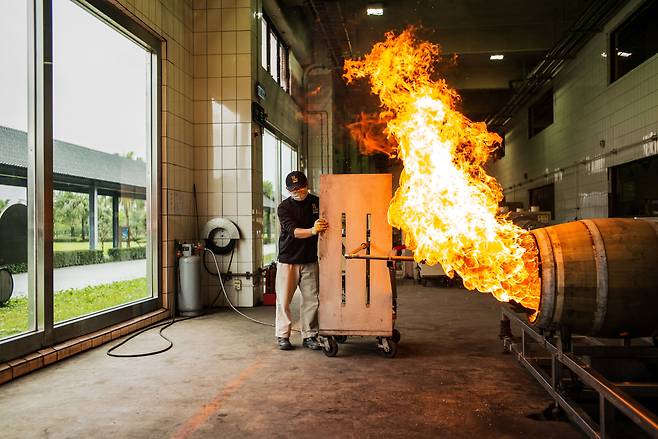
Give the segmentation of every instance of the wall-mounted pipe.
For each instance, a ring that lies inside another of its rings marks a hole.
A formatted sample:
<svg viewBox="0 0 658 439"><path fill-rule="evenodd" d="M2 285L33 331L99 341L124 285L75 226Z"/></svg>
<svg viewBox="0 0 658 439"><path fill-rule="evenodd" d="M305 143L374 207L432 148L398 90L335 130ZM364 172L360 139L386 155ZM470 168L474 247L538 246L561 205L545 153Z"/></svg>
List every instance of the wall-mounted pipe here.
<svg viewBox="0 0 658 439"><path fill-rule="evenodd" d="M308 126L308 114L323 113L326 115L327 119L326 123L327 139L327 144L329 136L328 133L329 128L328 115L327 111L309 111L309 92L308 88L309 76L312 71L321 69L324 70L331 70L330 68L321 64L312 64L305 67L302 77L302 89L304 93L304 105L302 110L304 115L302 126L302 138L304 155L307 162L307 168L309 168L308 161L310 158L310 150L309 146L310 140L310 136ZM322 153L325 146L321 144ZM322 133L321 134L321 142L323 142Z"/></svg>
<svg viewBox="0 0 658 439"><path fill-rule="evenodd" d="M658 141L658 134L654 134L646 139L630 143L620 147L613 148L605 152L586 159L579 160L569 165L564 166L540 175L534 176L521 182L510 185L503 188L505 190L512 190L552 176L573 168L577 168L578 166L585 165L609 156L618 154L620 152L630 148L652 142Z"/></svg>
<svg viewBox="0 0 658 439"><path fill-rule="evenodd" d="M320 152L321 174L330 171L329 160L329 154L330 150L329 139L329 135L328 131L329 129L328 112L323 110L319 110L317 111L307 111L306 113L309 115L316 115L320 116ZM327 156L326 158L327 166L325 170L325 151Z"/></svg>

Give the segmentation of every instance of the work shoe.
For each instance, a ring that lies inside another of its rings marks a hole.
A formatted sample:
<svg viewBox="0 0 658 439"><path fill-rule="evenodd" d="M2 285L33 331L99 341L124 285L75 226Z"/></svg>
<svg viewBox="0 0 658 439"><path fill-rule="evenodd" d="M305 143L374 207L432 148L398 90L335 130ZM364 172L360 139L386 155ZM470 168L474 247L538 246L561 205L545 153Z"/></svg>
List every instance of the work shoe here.
<svg viewBox="0 0 658 439"><path fill-rule="evenodd" d="M316 337L308 337L310 338L305 338L303 341L303 346L310 349L315 350L321 350L322 348L321 344L317 341Z"/></svg>
<svg viewBox="0 0 658 439"><path fill-rule="evenodd" d="M282 350L292 350L293 348L289 340L289 338L282 337L278 337L277 341L279 349Z"/></svg>

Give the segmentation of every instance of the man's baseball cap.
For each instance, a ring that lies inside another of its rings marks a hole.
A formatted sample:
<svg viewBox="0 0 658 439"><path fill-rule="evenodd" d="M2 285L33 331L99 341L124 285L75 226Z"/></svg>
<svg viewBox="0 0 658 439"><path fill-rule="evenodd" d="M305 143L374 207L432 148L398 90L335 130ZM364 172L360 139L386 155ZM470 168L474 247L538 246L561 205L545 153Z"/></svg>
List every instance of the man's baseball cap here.
<svg viewBox="0 0 658 439"><path fill-rule="evenodd" d="M297 190L303 187L307 186L307 178L303 172L299 171L293 171L287 175L285 182L287 190L292 191Z"/></svg>

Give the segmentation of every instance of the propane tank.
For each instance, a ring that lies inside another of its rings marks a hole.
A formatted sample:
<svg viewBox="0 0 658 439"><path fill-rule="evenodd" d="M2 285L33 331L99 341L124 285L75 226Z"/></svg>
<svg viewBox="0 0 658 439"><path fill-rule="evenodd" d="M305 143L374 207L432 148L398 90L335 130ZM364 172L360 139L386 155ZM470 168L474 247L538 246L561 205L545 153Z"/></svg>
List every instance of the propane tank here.
<svg viewBox="0 0 658 439"><path fill-rule="evenodd" d="M179 271L180 289L178 295L178 311L181 316L196 316L201 314L203 309L203 302L201 292L201 257L194 254L195 245L186 243L182 245L182 256L178 259Z"/></svg>

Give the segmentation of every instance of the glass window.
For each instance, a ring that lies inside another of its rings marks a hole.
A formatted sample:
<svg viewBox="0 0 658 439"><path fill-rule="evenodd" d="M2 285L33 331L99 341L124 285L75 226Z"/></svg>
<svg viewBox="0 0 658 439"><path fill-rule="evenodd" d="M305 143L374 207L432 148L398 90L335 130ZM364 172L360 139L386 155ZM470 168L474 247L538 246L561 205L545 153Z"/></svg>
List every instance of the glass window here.
<svg viewBox="0 0 658 439"><path fill-rule="evenodd" d="M633 15L621 24L611 35L610 53L611 67L611 82L618 79L658 53L658 28L656 24L658 20L658 0L650 0Z"/></svg>
<svg viewBox="0 0 658 439"><path fill-rule="evenodd" d="M292 164L292 168L293 170L297 170L298 168L298 154L296 150L292 150L291 155Z"/></svg>
<svg viewBox="0 0 658 439"><path fill-rule="evenodd" d="M278 220L276 209L281 201L289 196L285 183L286 176L292 171L297 169L297 151L291 146L278 138L266 129L263 136L263 225L263 233L264 237L263 244L263 265L276 260L279 229Z"/></svg>
<svg viewBox="0 0 658 439"><path fill-rule="evenodd" d="M609 209L609 217L658 217L658 156L653 156L611 167L610 172L612 187Z"/></svg>
<svg viewBox="0 0 658 439"><path fill-rule="evenodd" d="M531 138L552 124L554 119L553 112L553 90L551 89L543 95L534 103L528 108L528 120L529 138Z"/></svg>
<svg viewBox="0 0 658 439"><path fill-rule="evenodd" d="M288 174L293 170L292 165L292 150L289 145L282 141L281 144L281 180L282 188L285 188L285 179ZM286 190L284 198L288 195Z"/></svg>
<svg viewBox="0 0 658 439"><path fill-rule="evenodd" d="M261 19L261 63L262 67L266 70L268 69L268 27L266 19Z"/></svg>
<svg viewBox="0 0 658 439"><path fill-rule="evenodd" d="M278 64L279 72L279 83L284 90L288 92L288 82L287 59L287 52L285 47L280 40L278 49L279 51L279 66Z"/></svg>
<svg viewBox="0 0 658 439"><path fill-rule="evenodd" d="M28 21L27 1L23 0L2 0L0 4L0 58L2 65L0 69L0 284L0 340L35 329L34 308L35 300L34 287L28 284L28 271L33 255L28 249L28 241L27 188L34 183L28 180L27 170L29 166L28 147Z"/></svg>
<svg viewBox="0 0 658 439"><path fill-rule="evenodd" d="M278 40L276 36L273 32L270 32L270 44L269 48L270 52L270 58L269 71L272 76L277 83L279 80L279 72L278 65L279 67L278 56Z"/></svg>
<svg viewBox="0 0 658 439"><path fill-rule="evenodd" d="M53 0L53 126L54 148L53 154L54 214L54 322L61 322L152 296L150 280L147 276L149 235L148 180L152 140L151 109L152 53L72 0Z"/></svg>
<svg viewBox="0 0 658 439"><path fill-rule="evenodd" d="M277 160L278 151L276 137L270 132L265 130L263 137L263 265L267 264L275 260L277 255L278 223L276 210L281 198L280 194L278 169Z"/></svg>
<svg viewBox="0 0 658 439"><path fill-rule="evenodd" d="M283 40L267 18L263 17L261 21L261 64L263 68L269 72L272 77L286 92L290 92L289 55L289 50L285 45Z"/></svg>

